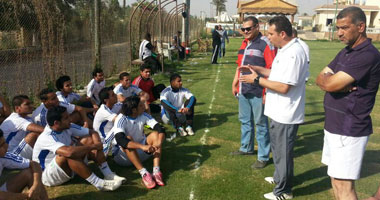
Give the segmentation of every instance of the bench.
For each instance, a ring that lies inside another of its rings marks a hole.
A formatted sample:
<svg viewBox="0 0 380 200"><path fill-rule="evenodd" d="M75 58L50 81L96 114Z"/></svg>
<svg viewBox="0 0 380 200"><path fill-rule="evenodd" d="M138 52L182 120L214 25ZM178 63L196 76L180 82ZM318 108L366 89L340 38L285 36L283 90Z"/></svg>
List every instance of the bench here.
<svg viewBox="0 0 380 200"><path fill-rule="evenodd" d="M175 49L177 48L171 47L170 43L162 43L162 47L161 48L161 43L159 42L157 42L157 46L158 52L162 52L163 56L168 58L168 60L172 61L172 54L177 51L179 50Z"/></svg>
<svg viewBox="0 0 380 200"><path fill-rule="evenodd" d="M144 63L144 61L140 59L134 59L136 60L132 60L131 64L134 65L143 65Z"/></svg>

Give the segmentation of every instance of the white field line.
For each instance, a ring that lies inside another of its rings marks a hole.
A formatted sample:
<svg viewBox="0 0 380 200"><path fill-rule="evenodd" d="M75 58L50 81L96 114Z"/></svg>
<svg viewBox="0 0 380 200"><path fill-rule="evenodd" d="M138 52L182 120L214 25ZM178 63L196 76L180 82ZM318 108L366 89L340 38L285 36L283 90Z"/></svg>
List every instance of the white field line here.
<svg viewBox="0 0 380 200"><path fill-rule="evenodd" d="M217 75L216 76L213 91L212 89L212 94L213 94L211 99L208 111L208 116L210 119L212 111L213 103L215 100L215 94L218 81L219 83L220 65L218 65ZM207 120L205 123L205 128L203 136L200 139L200 141L202 145L206 145L207 139L207 133L210 132L209 128L209 123ZM198 153L198 157L194 164L194 169L192 170L194 174L199 170L201 163L201 159L202 155ZM195 198L194 186L192 186L191 191L189 195L189 200L194 200ZM202 146L201 148L201 153L202 151Z"/></svg>

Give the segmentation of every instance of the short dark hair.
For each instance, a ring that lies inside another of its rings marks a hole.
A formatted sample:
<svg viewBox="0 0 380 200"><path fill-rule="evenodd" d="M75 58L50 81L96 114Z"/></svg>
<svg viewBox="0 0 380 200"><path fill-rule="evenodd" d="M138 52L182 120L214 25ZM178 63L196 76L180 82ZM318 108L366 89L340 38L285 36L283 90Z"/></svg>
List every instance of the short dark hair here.
<svg viewBox="0 0 380 200"><path fill-rule="evenodd" d="M292 37L292 26L288 18L287 18L283 15L279 15L281 16L276 16L269 20L269 25L275 25L275 30L277 33L281 33L283 31L285 32L287 36Z"/></svg>
<svg viewBox="0 0 380 200"><path fill-rule="evenodd" d="M0 138L3 137L4 134L1 128L0 130Z"/></svg>
<svg viewBox="0 0 380 200"><path fill-rule="evenodd" d="M362 9L358 7L354 6L350 6L350 7L345 8L339 12L338 16L337 14L337 19L340 19L348 17L350 18L352 23L356 25L360 22L364 22L362 23L366 24L366 16Z"/></svg>
<svg viewBox="0 0 380 200"><path fill-rule="evenodd" d="M140 71L145 71L143 70L148 69L152 70L152 68L150 64L146 63L142 64L140 67Z"/></svg>
<svg viewBox="0 0 380 200"><path fill-rule="evenodd" d="M119 78L119 80L122 80L124 77L129 76L130 76L129 73L125 72L121 72L123 73L120 73Z"/></svg>
<svg viewBox="0 0 380 200"><path fill-rule="evenodd" d="M113 91L113 88L115 87L111 86L110 87L106 87L100 90L99 95L99 97L101 104L105 104L105 100L108 99L109 99L109 91Z"/></svg>
<svg viewBox="0 0 380 200"><path fill-rule="evenodd" d="M123 103L122 107L122 111L121 111L124 115L129 116L133 114L132 109L136 108L137 109L140 102L140 98L137 96L131 96L127 98L126 98Z"/></svg>
<svg viewBox="0 0 380 200"><path fill-rule="evenodd" d="M44 88L46 89L42 89L38 95L39 99L43 101L47 100L48 98L47 94L48 95L50 93L54 93L55 91L53 89L49 88Z"/></svg>
<svg viewBox="0 0 380 200"><path fill-rule="evenodd" d="M294 28L292 28L292 35L295 37L299 36L298 35L298 33L296 29Z"/></svg>
<svg viewBox="0 0 380 200"><path fill-rule="evenodd" d="M174 80L178 78L182 78L181 77L178 73L175 73L171 75L170 78L170 83Z"/></svg>
<svg viewBox="0 0 380 200"><path fill-rule="evenodd" d="M16 95L18 96L14 96L12 100L12 105L14 110L16 106L21 106L21 105L25 100L29 100L29 97L26 95Z"/></svg>
<svg viewBox="0 0 380 200"><path fill-rule="evenodd" d="M103 73L103 70L101 68L97 67L93 70L92 75L94 77L96 77L98 73Z"/></svg>
<svg viewBox="0 0 380 200"><path fill-rule="evenodd" d="M247 17L242 21L245 22L252 21L254 26L258 24L259 22L257 18L253 16L249 16Z"/></svg>
<svg viewBox="0 0 380 200"><path fill-rule="evenodd" d="M55 121L61 121L62 117L62 115L66 110L66 108L61 106L55 106L49 109L48 110L46 118L47 121L49 126L53 126Z"/></svg>
<svg viewBox="0 0 380 200"><path fill-rule="evenodd" d="M145 39L148 40L152 39L151 38L151 34L150 33L146 33L145 35Z"/></svg>
<svg viewBox="0 0 380 200"><path fill-rule="evenodd" d="M214 29L217 30L219 29L219 25L215 25Z"/></svg>
<svg viewBox="0 0 380 200"><path fill-rule="evenodd" d="M59 91L63 89L64 85L64 82L71 81L71 78L69 76L65 75L61 76L56 80L56 87L58 91L59 89Z"/></svg>

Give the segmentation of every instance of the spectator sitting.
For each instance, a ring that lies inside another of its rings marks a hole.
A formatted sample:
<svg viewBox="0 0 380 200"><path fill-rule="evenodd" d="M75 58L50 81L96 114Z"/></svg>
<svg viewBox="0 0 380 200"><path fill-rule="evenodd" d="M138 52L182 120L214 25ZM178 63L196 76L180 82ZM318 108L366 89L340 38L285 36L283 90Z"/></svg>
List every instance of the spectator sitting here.
<svg viewBox="0 0 380 200"><path fill-rule="evenodd" d="M193 123L194 111L194 107L196 103L196 99L192 93L187 89L182 87L182 80L180 74L173 74L170 78L170 83L171 85L164 89L161 93L160 100L163 107L161 115L164 123L168 123L169 120L173 122L173 124L177 131L181 136L194 135L193 128L192 130ZM184 125L186 125L186 129L183 128ZM187 100L184 102L185 97Z"/></svg>
<svg viewBox="0 0 380 200"><path fill-rule="evenodd" d="M162 84L158 84L157 86L154 85L154 81L151 77L151 67L150 65L145 63L146 64L141 65L140 70L140 76L136 77L133 81L132 84L138 87L149 95L149 99L147 101L148 105L149 103L150 111L153 113L159 113L161 109L159 105L151 103L154 102L158 97L159 99L159 95L161 92L165 87L166 86Z"/></svg>
<svg viewBox="0 0 380 200"><path fill-rule="evenodd" d="M4 137L3 136L3 132L0 128L0 176L4 168L11 169L23 169L18 173L11 177L13 178L7 180L0 188L0 195L1 199L37 199L46 200L48 199L48 195L41 181L42 172L40 167L38 163L29 160L11 153L7 152L8 146ZM27 186L29 189L27 193L22 193Z"/></svg>
<svg viewBox="0 0 380 200"><path fill-rule="evenodd" d="M103 70L100 68L95 68L93 72L92 73L93 78L89 83L87 86L87 98L91 99L95 104L95 106L93 103L93 107L96 108L98 104L99 106L100 104L99 93L101 89L103 89L105 86L105 82Z"/></svg>
<svg viewBox="0 0 380 200"><path fill-rule="evenodd" d="M161 64L157 59L155 56L156 54L153 52L154 48L154 47L151 42L151 37L150 33L146 33L145 38L141 43L140 45L139 52L139 58L144 61L145 64L150 64L148 65L152 66L153 72L160 71L161 69Z"/></svg>

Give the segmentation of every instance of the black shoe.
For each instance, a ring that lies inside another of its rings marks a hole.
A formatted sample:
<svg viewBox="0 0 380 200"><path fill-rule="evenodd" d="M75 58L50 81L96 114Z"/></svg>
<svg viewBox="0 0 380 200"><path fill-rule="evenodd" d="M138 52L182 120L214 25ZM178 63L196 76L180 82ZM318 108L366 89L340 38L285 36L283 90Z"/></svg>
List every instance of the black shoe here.
<svg viewBox="0 0 380 200"><path fill-rule="evenodd" d="M267 165L268 161L262 161L258 160L250 166L252 167L250 168L255 169L261 169L265 167Z"/></svg>
<svg viewBox="0 0 380 200"><path fill-rule="evenodd" d="M243 152L239 150L238 151L232 152L231 151L230 155L254 155L254 153L252 152Z"/></svg>
<svg viewBox="0 0 380 200"><path fill-rule="evenodd" d="M216 62L212 62L214 63L210 63L213 64L219 64Z"/></svg>

